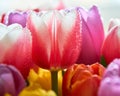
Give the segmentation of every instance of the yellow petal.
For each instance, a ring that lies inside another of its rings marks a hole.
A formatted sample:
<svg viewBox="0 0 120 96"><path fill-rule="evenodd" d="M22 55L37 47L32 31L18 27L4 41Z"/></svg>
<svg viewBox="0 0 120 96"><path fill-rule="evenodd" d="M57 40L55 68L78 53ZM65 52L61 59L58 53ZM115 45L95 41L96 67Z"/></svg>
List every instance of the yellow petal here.
<svg viewBox="0 0 120 96"><path fill-rule="evenodd" d="M31 68L29 73L28 80L31 85L32 84L35 82L38 77L38 74L32 69Z"/></svg>
<svg viewBox="0 0 120 96"><path fill-rule="evenodd" d="M28 78L28 82L30 83L29 87L33 86L32 87L32 89L36 87L36 86L45 90L47 90L45 91L51 90L51 72L49 70L45 70L45 69L40 68L39 67L38 72L35 72L32 68L30 71ZM58 92L59 96L62 96L62 71L59 71L58 74L58 89L59 91Z"/></svg>
<svg viewBox="0 0 120 96"><path fill-rule="evenodd" d="M51 91L52 90L47 91L39 87L40 86L32 85L34 86L30 86L23 89L23 91L18 95L21 96L56 96L55 92Z"/></svg>

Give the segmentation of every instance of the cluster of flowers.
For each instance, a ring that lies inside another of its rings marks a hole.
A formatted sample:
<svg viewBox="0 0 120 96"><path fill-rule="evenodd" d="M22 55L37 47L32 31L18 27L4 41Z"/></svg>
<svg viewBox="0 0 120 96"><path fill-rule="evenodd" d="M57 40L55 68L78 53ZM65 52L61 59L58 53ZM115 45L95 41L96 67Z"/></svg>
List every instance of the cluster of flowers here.
<svg viewBox="0 0 120 96"><path fill-rule="evenodd" d="M119 50L119 46L120 42L119 38L120 24L119 26L120 20L111 20L108 31L109 31L108 35L105 38L105 35L101 17L96 6L93 6L90 10L86 10L80 7L68 9L57 10L45 11L41 11L37 10L37 12L32 10L22 11L14 11L6 13L1 15L0 24L0 85L0 96L57 96L120 96L120 76L119 78L120 70L120 61L118 58L120 57ZM56 83L51 85L51 82L54 83L51 78L56 75L52 75L57 71L59 71L58 76L58 91L57 95L56 95L55 90L52 90L53 85L57 85ZM106 65L106 69L103 65L102 64Z"/></svg>

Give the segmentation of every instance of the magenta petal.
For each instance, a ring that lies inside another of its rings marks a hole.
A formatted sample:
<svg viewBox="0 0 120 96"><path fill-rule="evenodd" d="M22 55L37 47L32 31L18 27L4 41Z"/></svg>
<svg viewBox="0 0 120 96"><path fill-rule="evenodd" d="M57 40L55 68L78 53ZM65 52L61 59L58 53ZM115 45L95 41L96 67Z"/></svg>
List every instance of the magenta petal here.
<svg viewBox="0 0 120 96"><path fill-rule="evenodd" d="M16 68L12 66L8 66L4 64L0 64L0 88L1 88L0 92L0 96L4 96L5 93L8 93L12 95L13 96L17 96L20 91L25 87L25 83L26 84L24 79L20 73Z"/></svg>
<svg viewBox="0 0 120 96"><path fill-rule="evenodd" d="M99 61L99 56L97 56L93 43L93 40L92 40L90 31L85 21L82 19L82 45L80 54L78 58L77 63L91 64L96 62Z"/></svg>
<svg viewBox="0 0 120 96"><path fill-rule="evenodd" d="M9 67L14 79L15 87L17 95L26 85L25 81L23 77L20 72L17 72L19 71L12 66L7 66Z"/></svg>
<svg viewBox="0 0 120 96"><path fill-rule="evenodd" d="M12 76L11 72L7 67L6 65L1 65L0 63L0 84L2 85L0 85L2 88L2 90L0 90L1 91L3 90L3 91L4 92L0 92L1 93L0 96L5 96L1 94L5 94L7 92L13 95L14 96L16 95L15 87L14 80Z"/></svg>
<svg viewBox="0 0 120 96"><path fill-rule="evenodd" d="M107 77L109 77L120 76L120 59L116 59L112 61L108 66L104 74L103 79Z"/></svg>
<svg viewBox="0 0 120 96"><path fill-rule="evenodd" d="M82 50L77 61L77 63L91 64L96 62L100 62L100 54L102 45L104 38L104 32L102 23L100 15L98 12L98 10L96 6L94 6L88 11L85 10L85 9L78 7L77 10L80 14L82 17Z"/></svg>
<svg viewBox="0 0 120 96"><path fill-rule="evenodd" d="M120 96L120 59L116 59L114 60L110 63L106 69L103 77L101 82L98 94L98 96Z"/></svg>
<svg viewBox="0 0 120 96"><path fill-rule="evenodd" d="M104 38L104 31L102 21L100 15L96 6L93 6L90 10L88 14L87 23L88 26L91 33L91 38L92 38L95 49L96 52L98 56L100 56L100 52L101 48Z"/></svg>
<svg viewBox="0 0 120 96"><path fill-rule="evenodd" d="M13 11L14 12L10 12L7 16L6 14L5 20L6 21L4 21L6 25L10 25L14 23L18 23L19 24L23 26L21 27L25 27L26 25L27 16L27 12L25 12Z"/></svg>
<svg viewBox="0 0 120 96"><path fill-rule="evenodd" d="M113 76L115 77L111 78L108 77L102 80L98 93L98 96L120 96L120 77Z"/></svg>
<svg viewBox="0 0 120 96"><path fill-rule="evenodd" d="M87 10L84 9L80 7L77 8L77 9L80 13L85 22L87 22L88 15L89 15Z"/></svg>

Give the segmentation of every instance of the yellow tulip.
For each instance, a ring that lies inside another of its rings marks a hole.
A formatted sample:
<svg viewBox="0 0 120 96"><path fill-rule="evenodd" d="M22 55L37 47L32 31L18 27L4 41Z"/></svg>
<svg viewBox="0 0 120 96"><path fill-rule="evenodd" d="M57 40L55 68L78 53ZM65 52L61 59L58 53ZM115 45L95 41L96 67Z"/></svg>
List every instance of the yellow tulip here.
<svg viewBox="0 0 120 96"><path fill-rule="evenodd" d="M45 70L45 69L40 68L39 67L38 72L36 72L32 69L31 69L29 74L28 79L29 84L28 87L24 88L23 91L18 95L21 96L56 96L56 95L54 91L52 91L51 86L51 72L49 70ZM58 91L59 89L58 93L59 91L58 95L61 96L62 96L62 73L60 70L58 73Z"/></svg>

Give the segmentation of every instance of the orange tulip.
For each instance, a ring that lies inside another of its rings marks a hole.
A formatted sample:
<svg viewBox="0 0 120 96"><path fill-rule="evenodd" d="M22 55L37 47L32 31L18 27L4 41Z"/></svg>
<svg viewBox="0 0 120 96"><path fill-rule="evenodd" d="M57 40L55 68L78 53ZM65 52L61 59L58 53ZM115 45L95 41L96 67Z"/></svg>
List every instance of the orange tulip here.
<svg viewBox="0 0 120 96"><path fill-rule="evenodd" d="M76 65L76 64L69 68L64 75L63 80L63 87L62 85L63 92L63 96L97 96L97 94L100 83L103 73L105 69L101 64L96 63L91 65L86 65L82 64Z"/></svg>

